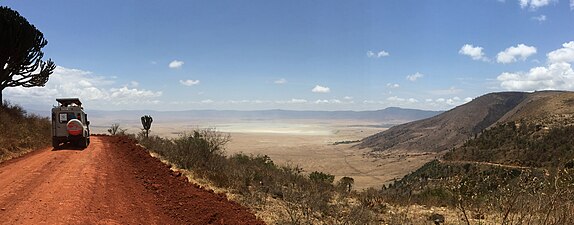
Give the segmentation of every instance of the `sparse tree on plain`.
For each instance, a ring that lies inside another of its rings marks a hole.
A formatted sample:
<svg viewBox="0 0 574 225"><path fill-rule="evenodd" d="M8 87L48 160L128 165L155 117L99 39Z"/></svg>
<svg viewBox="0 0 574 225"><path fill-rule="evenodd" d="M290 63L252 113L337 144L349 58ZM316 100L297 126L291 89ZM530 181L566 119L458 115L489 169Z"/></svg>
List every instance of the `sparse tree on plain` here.
<svg viewBox="0 0 574 225"><path fill-rule="evenodd" d="M2 102L2 91L8 87L15 87L19 86L26 87L43 86L45 85L56 66L49 58L47 61L42 61L43 53L41 50L47 43L42 33L33 25L32 25L16 11L2 5L0 8L0 102Z"/></svg>

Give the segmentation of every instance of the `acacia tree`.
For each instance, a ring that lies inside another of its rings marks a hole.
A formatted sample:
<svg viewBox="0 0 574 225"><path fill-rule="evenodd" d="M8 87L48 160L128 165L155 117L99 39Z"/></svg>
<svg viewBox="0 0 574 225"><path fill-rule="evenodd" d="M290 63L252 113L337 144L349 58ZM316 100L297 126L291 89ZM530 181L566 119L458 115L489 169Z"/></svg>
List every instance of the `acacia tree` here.
<svg viewBox="0 0 574 225"><path fill-rule="evenodd" d="M2 5L0 8L0 103L2 103L2 91L6 88L20 86L25 87L44 86L55 68L55 64L49 59L46 61L42 61L43 53L41 50L47 43L42 33L33 25L32 25L16 11Z"/></svg>

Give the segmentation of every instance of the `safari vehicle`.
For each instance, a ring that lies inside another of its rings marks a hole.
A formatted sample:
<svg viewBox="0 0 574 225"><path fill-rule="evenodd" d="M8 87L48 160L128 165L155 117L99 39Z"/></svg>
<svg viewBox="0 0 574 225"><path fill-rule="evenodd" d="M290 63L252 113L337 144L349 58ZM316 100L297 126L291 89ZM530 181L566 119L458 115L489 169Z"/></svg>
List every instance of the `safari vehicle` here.
<svg viewBox="0 0 574 225"><path fill-rule="evenodd" d="M89 126L90 122L88 120L87 115L83 110L81 101L77 98L61 98L56 100L60 105L52 107L52 144L54 148L59 148L61 143L69 143L85 149L90 143L90 133Z"/></svg>

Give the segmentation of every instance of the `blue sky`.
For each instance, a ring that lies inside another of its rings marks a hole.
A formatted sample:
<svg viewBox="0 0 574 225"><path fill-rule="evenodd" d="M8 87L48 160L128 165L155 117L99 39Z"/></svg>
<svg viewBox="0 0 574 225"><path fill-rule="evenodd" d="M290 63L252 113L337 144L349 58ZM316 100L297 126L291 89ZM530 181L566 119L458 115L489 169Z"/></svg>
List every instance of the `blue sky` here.
<svg viewBox="0 0 574 225"><path fill-rule="evenodd" d="M574 0L486 0L464 1L459 0L343 1L69 1L32 1L8 0L0 3L18 11L41 31L49 42L44 49L45 57L54 59L58 67L46 86L41 88L6 88L3 93L5 99L33 108L51 107L57 97L80 97L88 108L108 110L141 109L165 110L218 109L374 110L391 106L438 110L449 109L486 93L511 90L528 91L553 89L574 90L574 73L571 65L574 61Z"/></svg>

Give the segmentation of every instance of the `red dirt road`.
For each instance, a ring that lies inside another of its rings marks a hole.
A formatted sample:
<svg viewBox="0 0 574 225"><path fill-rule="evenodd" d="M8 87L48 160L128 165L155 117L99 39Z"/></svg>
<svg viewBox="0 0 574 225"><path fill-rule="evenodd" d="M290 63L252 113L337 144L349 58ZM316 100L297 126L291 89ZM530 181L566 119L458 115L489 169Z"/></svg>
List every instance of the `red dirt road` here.
<svg viewBox="0 0 574 225"><path fill-rule="evenodd" d="M171 172L167 166L151 156L133 141L124 138L104 136L92 136L90 145L86 150L65 149L54 151L50 148L36 151L23 157L0 164L0 224L264 224L246 209L234 202L228 201L225 197L202 189L190 183L186 179Z"/></svg>

